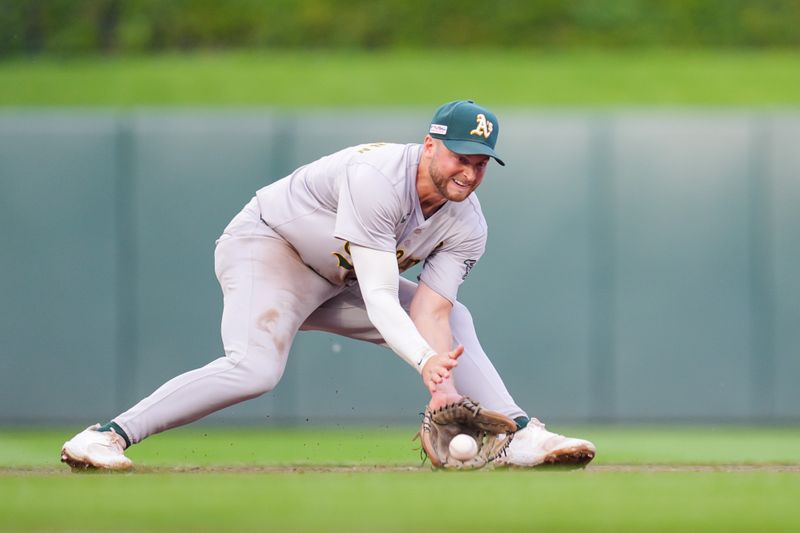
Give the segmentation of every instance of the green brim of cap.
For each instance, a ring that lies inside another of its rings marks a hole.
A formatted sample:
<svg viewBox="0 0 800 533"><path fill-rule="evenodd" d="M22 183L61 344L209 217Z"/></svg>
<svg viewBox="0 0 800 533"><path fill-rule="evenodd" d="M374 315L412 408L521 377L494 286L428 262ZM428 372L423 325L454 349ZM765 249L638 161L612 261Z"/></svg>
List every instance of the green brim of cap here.
<svg viewBox="0 0 800 533"><path fill-rule="evenodd" d="M491 147L479 142L462 140L442 139L443 142L447 148L453 152L464 155L486 155L495 159L500 165L505 166L505 164Z"/></svg>

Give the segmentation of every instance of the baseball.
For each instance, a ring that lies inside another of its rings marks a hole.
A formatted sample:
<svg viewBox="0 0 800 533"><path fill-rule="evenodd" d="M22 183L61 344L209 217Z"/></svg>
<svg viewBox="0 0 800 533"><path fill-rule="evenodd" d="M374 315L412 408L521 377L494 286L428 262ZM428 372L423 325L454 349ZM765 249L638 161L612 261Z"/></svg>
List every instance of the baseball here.
<svg viewBox="0 0 800 533"><path fill-rule="evenodd" d="M458 434L450 441L449 448L449 452L452 457L458 460L464 461L474 458L478 451L478 446L476 441L470 436L466 434Z"/></svg>

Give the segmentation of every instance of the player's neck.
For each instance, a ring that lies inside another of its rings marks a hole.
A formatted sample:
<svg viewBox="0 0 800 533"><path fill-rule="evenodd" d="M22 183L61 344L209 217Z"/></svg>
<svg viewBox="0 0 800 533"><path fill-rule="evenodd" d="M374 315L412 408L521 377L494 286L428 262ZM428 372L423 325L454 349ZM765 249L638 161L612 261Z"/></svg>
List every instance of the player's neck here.
<svg viewBox="0 0 800 533"><path fill-rule="evenodd" d="M441 201L435 202L428 202L424 201L422 197L420 197L420 203L423 216L426 219L430 218L433 215L440 209L444 206L447 200L441 197Z"/></svg>
<svg viewBox="0 0 800 533"><path fill-rule="evenodd" d="M421 167L417 174L416 183L416 188L422 213L425 219L429 218L439 210L447 201L447 200L437 189L429 175Z"/></svg>

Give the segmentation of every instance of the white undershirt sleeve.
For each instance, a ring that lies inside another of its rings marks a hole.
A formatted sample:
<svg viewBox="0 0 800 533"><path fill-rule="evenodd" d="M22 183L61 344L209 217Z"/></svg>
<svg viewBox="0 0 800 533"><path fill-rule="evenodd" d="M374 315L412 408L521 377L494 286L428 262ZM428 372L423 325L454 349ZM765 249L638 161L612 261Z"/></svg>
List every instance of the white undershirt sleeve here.
<svg viewBox="0 0 800 533"><path fill-rule="evenodd" d="M399 271L395 253L377 250L351 244L350 252L369 319L393 351L420 372L429 358L437 354L419 332L409 316L400 304L398 295Z"/></svg>

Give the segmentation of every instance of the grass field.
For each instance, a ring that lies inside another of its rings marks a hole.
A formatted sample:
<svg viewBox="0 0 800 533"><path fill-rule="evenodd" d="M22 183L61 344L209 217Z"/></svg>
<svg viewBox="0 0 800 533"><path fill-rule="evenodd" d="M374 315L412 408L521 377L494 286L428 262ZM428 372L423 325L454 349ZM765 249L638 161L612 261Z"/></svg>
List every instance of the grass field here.
<svg viewBox="0 0 800 533"><path fill-rule="evenodd" d="M641 530L797 531L800 527L800 428L678 427L557 428L594 439L599 449L598 459L588 469L575 471L511 471L435 472L420 464L410 428L302 429L265 430L194 427L156 436L129 450L137 469L127 474L73 474L56 460L59 446L73 431L0 431L0 531L422 531Z"/></svg>
<svg viewBox="0 0 800 533"><path fill-rule="evenodd" d="M431 105L456 98L470 97L491 105L562 106L782 106L800 104L800 55L795 52L673 51L602 52L464 51L336 52L205 53L134 58L8 59L0 62L0 106L101 106L122 107L155 105L230 106L344 106Z"/></svg>
<svg viewBox="0 0 800 533"><path fill-rule="evenodd" d="M800 427L775 428L713 427L590 427L553 429L590 438L598 445L599 457L584 471L539 470L436 472L421 463L413 428L361 427L350 430L317 428L251 429L193 426L155 436L129 450L137 468L129 473L73 473L58 461L59 448L79 427L54 430L0 430L0 531L406 531L691 531L800 531ZM442 51L378 53L214 53L133 58L0 59L0 107L271 106L290 107L397 106L432 106L454 98L472 97L488 105L557 107L672 106L742 106L763 108L800 105L800 54L787 52L749 53L640 51L636 53L580 52Z"/></svg>

